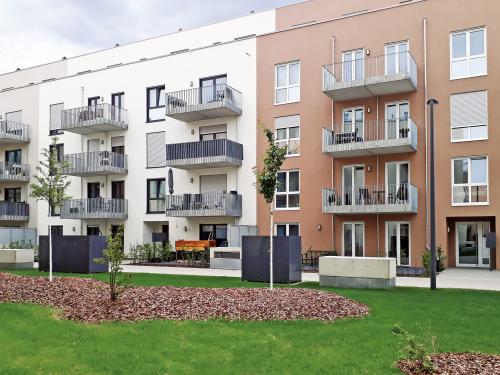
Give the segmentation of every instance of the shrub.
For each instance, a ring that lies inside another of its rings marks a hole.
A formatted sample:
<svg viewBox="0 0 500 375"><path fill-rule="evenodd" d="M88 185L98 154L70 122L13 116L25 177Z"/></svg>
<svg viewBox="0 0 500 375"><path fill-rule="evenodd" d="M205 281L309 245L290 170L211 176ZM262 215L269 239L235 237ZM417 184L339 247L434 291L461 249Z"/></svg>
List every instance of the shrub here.
<svg viewBox="0 0 500 375"><path fill-rule="evenodd" d="M19 241L12 241L7 244L5 244L1 247L4 249L35 249L36 247L30 240L28 241L23 240Z"/></svg>
<svg viewBox="0 0 500 375"><path fill-rule="evenodd" d="M437 265L437 272L442 272L445 268L446 257L443 253L442 249L439 245L436 249L436 254L438 262ZM431 256L430 249L427 248L423 251L422 256L422 262L428 276L431 272Z"/></svg>
<svg viewBox="0 0 500 375"><path fill-rule="evenodd" d="M166 245L162 245L154 243L135 244L130 246L129 251L129 258L133 260L136 263L164 262L170 260L172 251L173 251L172 246L168 241Z"/></svg>
<svg viewBox="0 0 500 375"><path fill-rule="evenodd" d="M427 335L425 339L420 339L398 326L397 324L392 331L394 334L400 338L400 360L408 360L414 362L417 367L417 369L420 373L431 374L435 371L431 356L436 352L435 348L436 340L435 336Z"/></svg>

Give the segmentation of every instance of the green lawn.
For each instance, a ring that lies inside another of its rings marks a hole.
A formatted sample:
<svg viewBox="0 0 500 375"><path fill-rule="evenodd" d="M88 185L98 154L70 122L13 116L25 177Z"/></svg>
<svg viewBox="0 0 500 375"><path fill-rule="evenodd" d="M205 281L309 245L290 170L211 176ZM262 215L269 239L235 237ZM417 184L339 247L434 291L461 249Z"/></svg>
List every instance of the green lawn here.
<svg viewBox="0 0 500 375"><path fill-rule="evenodd" d="M398 339L390 332L395 324L413 333L424 333L430 330L437 336L439 351L478 351L500 354L500 293L456 290L439 290L435 292L424 290L399 288L391 291L335 290L339 293L369 305L371 310L370 316L363 320L349 320L328 324L317 322L178 322L160 321L88 325L54 319L54 312L47 308L29 305L0 304L0 374L7 374L193 374L311 374L398 374L392 366L398 355ZM142 285L165 285L207 287L249 287L257 284L242 283L238 279L226 278L133 274L134 283ZM317 284L311 283L300 286L316 288ZM21 272L37 276L39 272ZM94 276L105 280L106 275Z"/></svg>

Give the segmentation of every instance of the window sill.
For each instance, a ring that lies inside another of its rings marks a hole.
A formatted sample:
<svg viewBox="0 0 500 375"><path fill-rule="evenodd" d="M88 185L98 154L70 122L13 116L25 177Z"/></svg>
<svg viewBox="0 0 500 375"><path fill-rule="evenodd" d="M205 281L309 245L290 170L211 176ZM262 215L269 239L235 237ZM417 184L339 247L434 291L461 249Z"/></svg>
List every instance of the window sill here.
<svg viewBox="0 0 500 375"><path fill-rule="evenodd" d="M151 212L146 212L146 215L153 215L164 214L167 212L163 211L149 211Z"/></svg>
<svg viewBox="0 0 500 375"><path fill-rule="evenodd" d="M166 119L160 119L158 120L147 120L146 123L155 123L159 122L166 121Z"/></svg>
<svg viewBox="0 0 500 375"><path fill-rule="evenodd" d="M275 211L298 211L300 210L300 206L299 208L275 208Z"/></svg>
<svg viewBox="0 0 500 375"><path fill-rule="evenodd" d="M486 141L490 138L487 137L485 138L470 139L454 140L452 138L451 143L462 143L467 142L482 141Z"/></svg>
<svg viewBox="0 0 500 375"><path fill-rule="evenodd" d="M289 154L291 155L286 155L286 158L289 158L300 157L300 154Z"/></svg>
<svg viewBox="0 0 500 375"><path fill-rule="evenodd" d="M489 206L490 204L489 202L486 202L482 203L452 203L452 207L471 207L480 206L478 207L485 206Z"/></svg>
<svg viewBox="0 0 500 375"><path fill-rule="evenodd" d="M293 101L289 101L280 103L274 102L274 105L277 106L285 105L290 104L298 103L300 102L300 98L299 100Z"/></svg>
<svg viewBox="0 0 500 375"><path fill-rule="evenodd" d="M451 77L450 75L450 81L460 80L463 79L472 78L483 77L489 75L486 73L482 73L484 74L470 75L455 77Z"/></svg>

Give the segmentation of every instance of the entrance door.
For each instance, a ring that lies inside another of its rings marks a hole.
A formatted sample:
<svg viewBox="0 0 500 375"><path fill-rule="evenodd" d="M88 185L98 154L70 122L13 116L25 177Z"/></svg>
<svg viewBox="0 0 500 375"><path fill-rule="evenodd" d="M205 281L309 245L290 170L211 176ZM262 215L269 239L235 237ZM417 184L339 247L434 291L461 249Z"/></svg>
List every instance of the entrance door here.
<svg viewBox="0 0 500 375"><path fill-rule="evenodd" d="M343 133L355 133L355 137L349 137L346 135L347 138L351 140L356 141L359 139L363 139L364 135L364 108L357 108L353 109L348 109L344 110L343 123Z"/></svg>
<svg viewBox="0 0 500 375"><path fill-rule="evenodd" d="M387 256L393 258L397 258L397 265L404 266L410 266L410 245L409 230L410 226L409 223L393 222L388 222L386 228L386 246Z"/></svg>
<svg viewBox="0 0 500 375"><path fill-rule="evenodd" d="M343 171L343 192L342 196L344 205L364 204L368 199L368 192L365 186L364 166L356 165L352 166L344 166Z"/></svg>
<svg viewBox="0 0 500 375"><path fill-rule="evenodd" d="M344 256L349 257L364 257L364 223L343 223L343 252Z"/></svg>
<svg viewBox="0 0 500 375"><path fill-rule="evenodd" d="M409 128L408 129L409 109L409 102L399 102L397 103L391 103L386 106L386 139L408 138Z"/></svg>
<svg viewBox="0 0 500 375"><path fill-rule="evenodd" d="M490 249L486 247L486 236L490 229L490 222L460 222L456 224L457 261L457 266L469 267L488 268L490 265Z"/></svg>

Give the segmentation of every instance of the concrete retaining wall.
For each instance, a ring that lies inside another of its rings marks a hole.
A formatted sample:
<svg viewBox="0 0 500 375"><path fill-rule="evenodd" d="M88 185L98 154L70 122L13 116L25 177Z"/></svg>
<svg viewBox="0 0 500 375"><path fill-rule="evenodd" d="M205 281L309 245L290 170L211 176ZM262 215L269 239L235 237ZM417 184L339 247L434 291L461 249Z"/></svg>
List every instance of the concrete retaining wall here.
<svg viewBox="0 0 500 375"><path fill-rule="evenodd" d="M0 249L0 269L29 269L34 267L34 249Z"/></svg>

